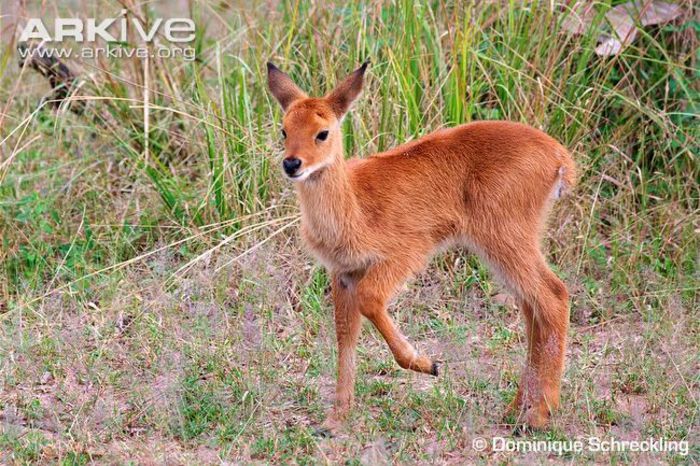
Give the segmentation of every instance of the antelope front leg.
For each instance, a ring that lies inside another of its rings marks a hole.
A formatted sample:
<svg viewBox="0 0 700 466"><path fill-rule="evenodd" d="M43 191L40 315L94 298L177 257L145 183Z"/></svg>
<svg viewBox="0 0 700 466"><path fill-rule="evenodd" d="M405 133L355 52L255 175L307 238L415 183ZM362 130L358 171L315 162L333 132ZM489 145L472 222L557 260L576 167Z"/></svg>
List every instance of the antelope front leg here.
<svg viewBox="0 0 700 466"><path fill-rule="evenodd" d="M438 376L438 365L426 356L419 354L397 327L387 311L387 304L398 285L404 281L404 275L386 265L380 265L369 271L358 284L357 296L359 312L370 320L386 341L396 361L402 368Z"/></svg>
<svg viewBox="0 0 700 466"><path fill-rule="evenodd" d="M335 274L332 283L332 292L335 309L335 320L338 351L338 370L336 390L336 396L333 409L324 423L324 427L334 430L345 417L351 408L354 397L354 385L356 369L355 355L357 342L361 327L361 316L358 310L350 285L347 280Z"/></svg>

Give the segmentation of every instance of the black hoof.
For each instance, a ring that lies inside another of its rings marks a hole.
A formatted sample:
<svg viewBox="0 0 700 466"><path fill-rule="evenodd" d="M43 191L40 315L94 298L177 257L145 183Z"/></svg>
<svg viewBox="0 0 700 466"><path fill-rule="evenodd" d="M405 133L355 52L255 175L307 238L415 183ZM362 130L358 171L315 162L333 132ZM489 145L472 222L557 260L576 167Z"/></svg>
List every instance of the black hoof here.
<svg viewBox="0 0 700 466"><path fill-rule="evenodd" d="M438 363L434 362L433 363L431 369L431 375L438 377L438 367L439 367Z"/></svg>

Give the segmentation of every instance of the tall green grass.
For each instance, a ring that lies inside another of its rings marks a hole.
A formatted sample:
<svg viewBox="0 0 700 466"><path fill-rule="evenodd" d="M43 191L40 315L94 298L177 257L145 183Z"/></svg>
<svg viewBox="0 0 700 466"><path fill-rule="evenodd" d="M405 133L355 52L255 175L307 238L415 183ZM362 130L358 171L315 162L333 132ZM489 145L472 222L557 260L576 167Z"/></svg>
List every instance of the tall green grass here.
<svg viewBox="0 0 700 466"><path fill-rule="evenodd" d="M566 229L554 235L559 265L594 275L600 267L627 270L661 255L669 257L672 280L693 277L695 269L693 224L697 224L698 197L697 126L697 24L691 21L649 29L618 57L604 58L594 55L596 32L573 37L561 29L568 8L547 2L473 3L395 1L370 5L334 3L325 6L294 0L269 11L264 6L234 7L205 3L195 5L197 61L153 60L149 66L150 114L148 138L143 133L143 62L122 60L98 64L81 92L91 100L83 116L39 110L21 131L14 131L36 102L28 93L9 94L16 71L11 65L12 50L5 50L2 62L3 97L11 104L2 128L5 154L36 136L27 149L18 152L2 171L3 292L8 299L23 289L40 290L66 264L64 246L75 234L92 247L82 257L83 265L62 280L118 264L163 242L174 241L207 225L230 221L215 235L185 245L183 255L200 252L246 224L243 218L292 201L278 175L280 111L265 90L265 61L273 60L311 94L320 95L365 59L372 63L364 96L344 122L347 154L364 156L440 128L481 119L507 119L525 122L548 131L573 151L581 172L581 184L568 208ZM68 175L64 166L89 167L97 177L76 176L70 183L79 189L61 189ZM618 251L619 262L604 265L595 258L599 249ZM88 242L78 224L109 223ZM621 273L619 286L644 286L638 274ZM602 23L609 4L601 3L591 32ZM85 212L84 218L65 214L67 205ZM160 13L145 5L138 13L152 18ZM682 225L672 225L674 217L687 219ZM38 190L47 193L39 198L27 197ZM655 247L655 239L670 235ZM248 246L261 239L251 236Z"/></svg>

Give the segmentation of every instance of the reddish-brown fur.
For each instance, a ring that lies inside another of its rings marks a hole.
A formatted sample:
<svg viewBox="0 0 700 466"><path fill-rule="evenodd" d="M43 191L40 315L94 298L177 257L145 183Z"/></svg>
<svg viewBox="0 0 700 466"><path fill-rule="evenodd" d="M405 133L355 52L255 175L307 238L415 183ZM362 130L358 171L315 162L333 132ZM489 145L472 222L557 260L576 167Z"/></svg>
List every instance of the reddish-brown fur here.
<svg viewBox="0 0 700 466"><path fill-rule="evenodd" d="M528 355L519 390L511 408L523 414L523 421L533 427L543 427L558 404L568 324L568 293L565 286L548 267L540 249L540 240L550 202L575 183L575 165L567 150L543 132L521 124L501 121L481 121L435 132L420 139L368 158L344 160L339 122L360 92L366 65L356 71L325 98L309 98L293 84L289 77L270 64L268 68L270 90L284 108L285 156L287 160L299 159L302 165L294 175L302 214L302 235L310 250L331 272L338 348L338 380L335 405L328 421L330 426L343 418L352 405L355 373L355 351L362 315L371 321L382 334L400 367L437 376L437 365L428 357L418 353L397 328L387 310L387 303L407 279L425 267L432 254L450 244L463 244L485 261L517 298L525 318L528 341ZM328 131L327 139L321 140L318 132Z"/></svg>

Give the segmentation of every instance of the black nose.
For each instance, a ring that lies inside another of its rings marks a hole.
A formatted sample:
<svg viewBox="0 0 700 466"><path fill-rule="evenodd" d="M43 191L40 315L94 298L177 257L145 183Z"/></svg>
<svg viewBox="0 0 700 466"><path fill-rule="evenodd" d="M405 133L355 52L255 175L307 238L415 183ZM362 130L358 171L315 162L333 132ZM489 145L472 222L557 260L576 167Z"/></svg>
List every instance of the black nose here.
<svg viewBox="0 0 700 466"><path fill-rule="evenodd" d="M291 176L299 169L302 163L300 159L293 157L288 157L283 160L283 168L286 173Z"/></svg>

